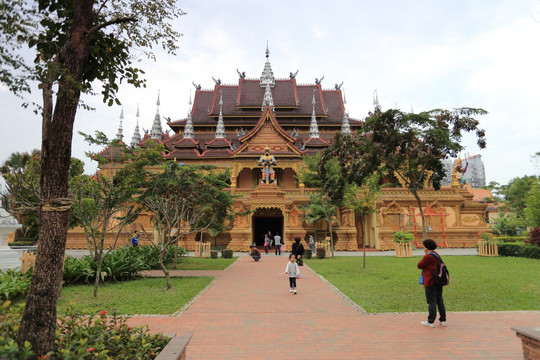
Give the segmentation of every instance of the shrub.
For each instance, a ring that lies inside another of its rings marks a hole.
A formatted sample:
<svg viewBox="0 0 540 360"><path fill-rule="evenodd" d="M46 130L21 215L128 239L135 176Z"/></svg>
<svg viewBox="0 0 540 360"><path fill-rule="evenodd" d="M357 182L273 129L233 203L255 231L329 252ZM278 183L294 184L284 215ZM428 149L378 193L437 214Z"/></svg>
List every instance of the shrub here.
<svg viewBox="0 0 540 360"><path fill-rule="evenodd" d="M498 245L498 251L500 256L523 257L525 258L540 259L540 247L532 245L525 245L518 243L510 244L512 243L504 243Z"/></svg>
<svg viewBox="0 0 540 360"><path fill-rule="evenodd" d="M64 260L63 279L66 284L83 283L91 283L95 275L96 268L96 264L93 258L89 256L85 256L79 259L69 256Z"/></svg>
<svg viewBox="0 0 540 360"><path fill-rule="evenodd" d="M306 249L304 253L303 257L307 259L311 259L313 254L312 255L312 250L310 249Z"/></svg>
<svg viewBox="0 0 540 360"><path fill-rule="evenodd" d="M8 245L9 246L33 246L37 241L37 239L35 238L22 238L22 237L13 242L9 242Z"/></svg>
<svg viewBox="0 0 540 360"><path fill-rule="evenodd" d="M56 359L154 359L170 340L166 337L160 334L153 335L148 333L148 328L130 327L126 324L127 317L119 317L115 314L108 316L107 311L103 311L98 314L84 315L70 311L65 317L59 317L55 340L55 348L52 355ZM24 304L17 306L12 306L8 303L0 307L0 316L3 320L0 324L0 359L30 359L33 355L28 343L21 351L15 343L15 339Z"/></svg>
<svg viewBox="0 0 540 360"><path fill-rule="evenodd" d="M395 243L408 243L413 240L414 240L414 235L410 233L403 231L398 231L393 234L392 238Z"/></svg>
<svg viewBox="0 0 540 360"><path fill-rule="evenodd" d="M222 251L221 249L222 257L225 258L232 258L233 256L233 251L229 249L223 249Z"/></svg>
<svg viewBox="0 0 540 360"><path fill-rule="evenodd" d="M510 243L519 242L523 243L527 238L526 236L498 236L493 239L499 242Z"/></svg>
<svg viewBox="0 0 540 360"><path fill-rule="evenodd" d="M213 249L210 253L212 259L217 259L218 257L218 252L214 250Z"/></svg>
<svg viewBox="0 0 540 360"><path fill-rule="evenodd" d="M317 258L322 259L324 259L326 255L326 252L324 248L317 248L316 251Z"/></svg>
<svg viewBox="0 0 540 360"><path fill-rule="evenodd" d="M30 284L32 276L32 269L24 274L22 272L9 269L4 271L0 271L0 300L13 300L25 296Z"/></svg>
<svg viewBox="0 0 540 360"><path fill-rule="evenodd" d="M129 246L125 246L109 253L103 258L102 263L101 271L107 275L103 277L117 282L120 281L134 278L139 276L139 272L150 269L149 265L145 263L143 258L139 256L139 250L135 247Z"/></svg>
<svg viewBox="0 0 540 360"><path fill-rule="evenodd" d="M525 242L535 246L539 246L540 248L540 227L535 227L530 231L528 240Z"/></svg>

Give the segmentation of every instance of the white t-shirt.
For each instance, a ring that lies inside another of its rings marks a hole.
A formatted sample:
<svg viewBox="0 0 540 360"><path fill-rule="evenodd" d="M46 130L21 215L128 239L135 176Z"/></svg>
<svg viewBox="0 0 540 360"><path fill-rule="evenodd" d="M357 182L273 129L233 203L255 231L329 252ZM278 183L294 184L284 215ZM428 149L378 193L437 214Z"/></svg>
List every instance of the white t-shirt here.
<svg viewBox="0 0 540 360"><path fill-rule="evenodd" d="M298 264L295 262L291 263L290 260L287 264L285 271L288 275L290 277L296 277L301 274L300 273Z"/></svg>
<svg viewBox="0 0 540 360"><path fill-rule="evenodd" d="M275 244L277 246L281 245L281 237L278 235L277 234L274 238Z"/></svg>

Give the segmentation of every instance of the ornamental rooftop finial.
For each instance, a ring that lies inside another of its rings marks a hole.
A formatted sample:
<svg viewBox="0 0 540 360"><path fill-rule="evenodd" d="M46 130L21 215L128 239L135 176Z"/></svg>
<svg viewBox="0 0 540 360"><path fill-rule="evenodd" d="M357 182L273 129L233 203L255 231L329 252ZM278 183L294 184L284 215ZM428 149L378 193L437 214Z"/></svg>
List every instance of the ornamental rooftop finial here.
<svg viewBox="0 0 540 360"><path fill-rule="evenodd" d="M316 89L314 89L313 92L312 107L313 105L312 115L311 119L309 137L312 138L319 138L320 136L318 128L318 126L316 118L315 107L316 102L315 97Z"/></svg>
<svg viewBox="0 0 540 360"><path fill-rule="evenodd" d="M152 127L150 135L151 139L158 140L162 140L163 138L163 133L161 124L159 111L160 101L160 95L158 90L158 96L156 104L157 106L157 110Z"/></svg>
<svg viewBox="0 0 540 360"><path fill-rule="evenodd" d="M351 134L351 130L350 126L348 113L345 108L346 102L345 93L343 89L343 98L344 110L342 122L341 131L342 134Z"/></svg>
<svg viewBox="0 0 540 360"><path fill-rule="evenodd" d="M120 121L118 131L116 135L116 136L118 140L122 140L123 138L123 130L122 125L124 117L123 111L123 107L122 106L120 117Z"/></svg>
<svg viewBox="0 0 540 360"><path fill-rule="evenodd" d="M219 103L220 109L217 126L216 127L215 139L221 138L225 138L225 128L224 124L222 108L223 106L222 93L222 89L220 89L220 99Z"/></svg>
<svg viewBox="0 0 540 360"><path fill-rule="evenodd" d="M137 106L136 120L136 126L130 144L132 148L136 147L140 142L141 141L141 137L139 129L139 103Z"/></svg>
<svg viewBox="0 0 540 360"><path fill-rule="evenodd" d="M373 93L374 93L373 98L373 104L376 108L377 107L379 106L379 102L376 88Z"/></svg>
<svg viewBox="0 0 540 360"><path fill-rule="evenodd" d="M194 137L194 131L191 112L192 112L191 106L192 107L191 91L190 89L189 106L188 115L185 127L184 126L183 138L188 139L193 139Z"/></svg>
<svg viewBox="0 0 540 360"><path fill-rule="evenodd" d="M260 79L260 87L265 89L268 84L272 89L275 85L275 79L269 60L269 55L270 53L268 47L268 43L267 41L266 56L267 59Z"/></svg>
<svg viewBox="0 0 540 360"><path fill-rule="evenodd" d="M275 110L274 105L272 93L269 84L267 84L266 87L262 105L261 110L263 112L267 105L268 106L274 111Z"/></svg>

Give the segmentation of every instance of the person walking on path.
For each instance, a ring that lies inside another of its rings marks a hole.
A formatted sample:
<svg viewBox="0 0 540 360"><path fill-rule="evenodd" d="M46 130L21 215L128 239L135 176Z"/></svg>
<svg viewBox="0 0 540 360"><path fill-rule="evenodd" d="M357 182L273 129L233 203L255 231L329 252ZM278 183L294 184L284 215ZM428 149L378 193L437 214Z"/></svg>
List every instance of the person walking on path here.
<svg viewBox="0 0 540 360"><path fill-rule="evenodd" d="M301 241L300 237L296 236L294 239L296 243L293 243L291 253L294 255L298 265L302 266L303 262L302 257L305 251L304 247L303 246L300 241Z"/></svg>
<svg viewBox="0 0 540 360"><path fill-rule="evenodd" d="M275 255L281 255L281 237L278 232L277 232L274 238L275 246Z"/></svg>
<svg viewBox="0 0 540 360"><path fill-rule="evenodd" d="M439 254L434 251L437 247L437 245L434 240L430 239L423 240L424 251L424 255L417 265L419 269L422 269L422 275L426 298L428 305L428 316L427 321L422 321L421 325L432 328L436 327L434 323L436 318L438 307L439 315L439 321L441 326L446 326L446 313L443 298L443 286L435 283L432 274L437 271Z"/></svg>
<svg viewBox="0 0 540 360"><path fill-rule="evenodd" d="M140 235L137 230L135 230L132 235L132 237L131 242L133 247L138 247L138 240L140 236Z"/></svg>
<svg viewBox="0 0 540 360"><path fill-rule="evenodd" d="M314 256L316 254L316 250L314 244L314 238L312 234L310 234L309 237L309 246L313 253Z"/></svg>
<svg viewBox="0 0 540 360"><path fill-rule="evenodd" d="M269 242L270 241L268 237L269 236L265 234L264 243L264 249L266 254L268 254Z"/></svg>
<svg viewBox="0 0 540 360"><path fill-rule="evenodd" d="M296 280L299 276L300 275L300 271L298 265L295 261L295 256L291 253L289 256L289 261L286 266L285 273L288 275L290 288L290 293L294 293L296 296L297 292L296 285Z"/></svg>

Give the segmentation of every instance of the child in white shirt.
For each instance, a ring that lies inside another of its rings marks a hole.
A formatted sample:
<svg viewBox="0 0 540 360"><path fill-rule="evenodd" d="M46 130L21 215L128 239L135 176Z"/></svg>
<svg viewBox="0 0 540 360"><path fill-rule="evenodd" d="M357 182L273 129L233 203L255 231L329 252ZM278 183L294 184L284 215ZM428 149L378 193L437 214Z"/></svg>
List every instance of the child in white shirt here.
<svg viewBox="0 0 540 360"><path fill-rule="evenodd" d="M292 253L289 257L289 261L287 264L285 271L289 278L290 289L290 293L292 293L297 294L296 285L296 279L299 277L300 273L298 265L295 260L295 256Z"/></svg>

